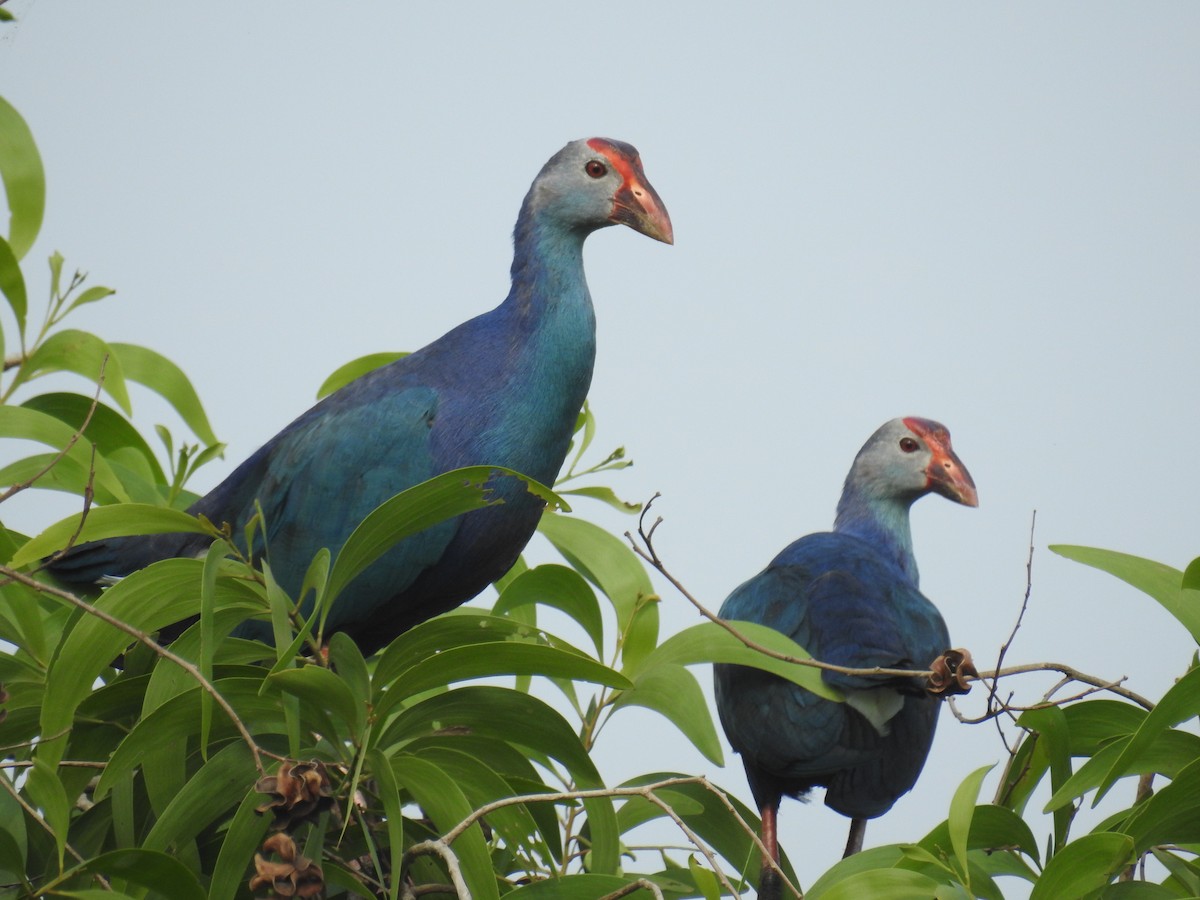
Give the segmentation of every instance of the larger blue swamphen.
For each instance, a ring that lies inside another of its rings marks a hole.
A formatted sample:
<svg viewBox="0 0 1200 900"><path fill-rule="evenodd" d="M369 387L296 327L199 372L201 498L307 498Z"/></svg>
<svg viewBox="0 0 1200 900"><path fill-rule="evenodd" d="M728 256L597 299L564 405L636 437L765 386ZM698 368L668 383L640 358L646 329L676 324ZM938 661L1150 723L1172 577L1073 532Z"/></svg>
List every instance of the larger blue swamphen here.
<svg viewBox="0 0 1200 900"><path fill-rule="evenodd" d="M323 547L336 554L356 525L376 506L399 492L442 472L469 465L500 465L552 485L565 458L577 418L590 386L595 356L595 319L581 256L586 237L600 228L619 223L670 245L674 233L665 207L644 175L636 148L618 141L594 138L569 143L544 165L525 198L515 226L510 293L499 306L464 323L418 351L362 377L324 399L281 431L189 510L239 534L259 503L265 515L270 566L283 587L296 595L312 556ZM327 631L344 631L368 654L412 626L467 601L510 568L534 532L544 505L513 478L493 479L493 487L504 502L442 523L401 542L350 584L329 613ZM102 540L78 547L51 566L54 576L70 584L89 584L106 577L120 577L163 558L202 555L211 539L193 533Z"/></svg>
<svg viewBox="0 0 1200 900"><path fill-rule="evenodd" d="M720 609L721 618L766 624L792 638L819 660L849 668L930 669L950 645L946 626L936 607L918 590L918 573L912 547L909 514L912 503L931 491L968 506L977 506L977 493L970 475L954 453L946 427L920 417L891 420L876 431L857 454L845 483L832 532L811 534L789 545L760 573L734 590ZM763 843L777 863L776 815L783 795L801 797L818 785L826 788L825 804L852 820L846 855L861 849L866 820L883 814L914 785L930 749L940 703L916 677L855 677L823 669L822 680L844 693L845 703L824 699L784 679L755 668L720 663L714 667L716 700L721 720L732 747L741 754L751 790L761 814ZM764 860L758 897L779 898L782 887L777 874ZM949 653L951 668L962 661Z"/></svg>

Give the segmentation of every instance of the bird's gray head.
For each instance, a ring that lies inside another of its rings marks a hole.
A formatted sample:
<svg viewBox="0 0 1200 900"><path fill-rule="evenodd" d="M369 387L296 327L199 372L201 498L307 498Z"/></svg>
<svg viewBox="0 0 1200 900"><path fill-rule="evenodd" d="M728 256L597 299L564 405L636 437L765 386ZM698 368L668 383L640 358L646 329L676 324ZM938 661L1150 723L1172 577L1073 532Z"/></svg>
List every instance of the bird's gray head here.
<svg viewBox="0 0 1200 900"><path fill-rule="evenodd" d="M666 208L644 175L637 150L629 144L604 138L591 138L570 142L546 163L531 187L526 203L531 212L542 218L556 221L568 229L590 231L613 224L624 224L643 234L669 244L673 243L673 230Z"/></svg>
<svg viewBox="0 0 1200 900"><path fill-rule="evenodd" d="M948 430L940 423L919 417L896 418L886 423L875 432L858 453L847 478L847 487L876 499L894 499L911 502L930 492L935 492L956 502L973 507L978 505L977 491L969 473L953 450Z"/></svg>

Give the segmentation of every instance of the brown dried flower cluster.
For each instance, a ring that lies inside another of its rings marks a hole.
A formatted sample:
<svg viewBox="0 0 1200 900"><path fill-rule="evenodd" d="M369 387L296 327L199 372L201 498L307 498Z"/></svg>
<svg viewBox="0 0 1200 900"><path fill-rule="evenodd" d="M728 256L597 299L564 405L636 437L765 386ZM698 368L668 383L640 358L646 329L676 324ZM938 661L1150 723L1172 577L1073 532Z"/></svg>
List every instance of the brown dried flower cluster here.
<svg viewBox="0 0 1200 900"><path fill-rule="evenodd" d="M257 813L262 814L272 810L274 817L272 829L290 831L303 822L315 820L322 812L332 808L336 818L337 813L327 772L323 762L315 759L306 762L300 762L287 760L281 762L276 774L259 779L254 790L272 795L272 799L256 808Z"/></svg>
<svg viewBox="0 0 1200 900"><path fill-rule="evenodd" d="M927 691L936 694L964 694L970 692L970 683L967 678L978 678L978 673L969 651L960 648L948 650L930 664L931 673L927 682Z"/></svg>
<svg viewBox="0 0 1200 900"><path fill-rule="evenodd" d="M272 896L306 898L319 896L324 887L323 872L320 866L298 852L295 841L285 833L277 833L268 837L261 846L264 852L277 854L281 862L268 861L260 852L255 854L256 875L248 882L251 892L268 887L272 892Z"/></svg>

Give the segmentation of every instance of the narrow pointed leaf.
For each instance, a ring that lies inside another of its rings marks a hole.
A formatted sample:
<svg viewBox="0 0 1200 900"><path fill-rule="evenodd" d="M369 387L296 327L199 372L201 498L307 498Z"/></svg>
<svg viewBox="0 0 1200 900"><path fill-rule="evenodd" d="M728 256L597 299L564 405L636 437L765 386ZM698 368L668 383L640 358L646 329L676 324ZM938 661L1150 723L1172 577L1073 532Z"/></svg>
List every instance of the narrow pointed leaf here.
<svg viewBox="0 0 1200 900"><path fill-rule="evenodd" d="M682 666L669 663L662 663L645 669L638 674L631 689L620 693L614 707L639 706L656 711L673 723L707 759L719 766L725 765L720 744L704 694L692 673Z"/></svg>
<svg viewBox="0 0 1200 900"><path fill-rule="evenodd" d="M119 359L126 379L139 383L158 394L168 401L196 436L207 446L218 443L199 398L189 379L178 366L157 352L141 346L114 342L108 346Z"/></svg>
<svg viewBox="0 0 1200 900"><path fill-rule="evenodd" d="M30 564L62 548L78 530L76 544L124 535L172 533L207 533L205 526L195 517L184 512L165 507L142 504L125 503L119 505L91 508L80 531L79 527L80 515L76 514L54 524L22 546L8 563L11 567L17 568Z"/></svg>
<svg viewBox="0 0 1200 900"><path fill-rule="evenodd" d="M506 612L533 603L549 606L561 610L579 624L592 641L598 655L603 652L603 622L600 608L593 590L579 573L565 566L546 564L524 572L504 587L493 609L494 615L502 615Z"/></svg>
<svg viewBox="0 0 1200 900"><path fill-rule="evenodd" d="M1050 859L1032 891L1029 900L1078 900L1101 888L1133 860L1134 840L1126 835L1108 832L1090 834L1071 841Z"/></svg>
<svg viewBox="0 0 1200 900"><path fill-rule="evenodd" d="M1169 690L1145 719L1124 750L1113 764L1097 791L1097 800L1104 796L1116 781L1134 764L1136 759L1155 741L1164 730L1200 713L1200 667L1190 671Z"/></svg>
<svg viewBox="0 0 1200 900"><path fill-rule="evenodd" d="M325 599L331 603L354 578L400 540L460 514L492 504L486 482L497 474L515 477L521 480L529 491L550 503L562 503L552 491L515 471L494 466L473 466L446 472L390 498L370 513L347 539L331 569Z"/></svg>
<svg viewBox="0 0 1200 900"><path fill-rule="evenodd" d="M10 213L7 233L12 252L17 259L23 258L35 241L43 220L45 204L45 178L43 164L31 131L23 118L11 104L0 97L0 172Z"/></svg>
<svg viewBox="0 0 1200 900"><path fill-rule="evenodd" d="M435 823L436 830L443 835L468 816L473 810L455 780L429 761L406 754L399 754L393 761L393 771L397 782L405 787ZM499 894L487 846L480 826L477 821L455 841L452 848L461 866L463 876L475 900L498 900Z"/></svg>
<svg viewBox="0 0 1200 900"><path fill-rule="evenodd" d="M600 588L612 603L617 614L618 629L623 636L623 669L634 667L654 648L658 640L658 599L643 565L627 544L590 522L569 516L548 514L543 516L538 529L571 564Z"/></svg>
<svg viewBox="0 0 1200 900"><path fill-rule="evenodd" d="M132 411L120 360L105 341L90 333L73 329L65 329L52 334L34 350L20 370L19 381L24 381L35 376L60 371L72 372L95 382L103 375L103 389L128 416Z"/></svg>
<svg viewBox="0 0 1200 900"><path fill-rule="evenodd" d="M25 281L19 265L18 257L7 241L0 237L0 291L5 297L17 321L19 333L23 340L28 303ZM1 97L0 104L4 104Z"/></svg>
<svg viewBox="0 0 1200 900"><path fill-rule="evenodd" d="M956 791L951 802L948 820L950 840L958 863L958 871L965 877L969 870L967 856L969 845L969 836L980 790L984 779L994 766L989 765L977 769L965 778Z"/></svg>
<svg viewBox="0 0 1200 900"><path fill-rule="evenodd" d="M361 376L367 373L408 355L408 352L386 351L362 356L342 365L327 377L318 389L316 396L318 400L332 393Z"/></svg>
<svg viewBox="0 0 1200 900"><path fill-rule="evenodd" d="M731 663L752 666L781 676L824 698L837 701L842 699L842 693L824 683L818 668L775 659L747 646L725 629L713 622L705 622L690 627L666 640L643 661L640 670L645 671L661 664L691 665L701 663ZM799 659L810 659L811 655L788 637L769 627L756 623L733 621L731 625L745 637L776 652Z"/></svg>
<svg viewBox="0 0 1200 900"><path fill-rule="evenodd" d="M75 430L58 419L35 410L17 406L0 406L0 434L7 438L30 440L46 444L58 450L68 446L76 434ZM120 501L128 501L128 496L121 483L103 457L98 455L93 458L90 442L79 438L66 453L73 461L85 471L95 467L95 481L98 497L102 494Z"/></svg>
<svg viewBox="0 0 1200 900"><path fill-rule="evenodd" d="M1052 545L1049 549L1062 556L1109 573L1139 589L1157 601L1185 627L1196 641L1200 644L1200 595L1185 596L1182 590L1183 573L1167 565L1127 554L1101 549L1069 545Z"/></svg>

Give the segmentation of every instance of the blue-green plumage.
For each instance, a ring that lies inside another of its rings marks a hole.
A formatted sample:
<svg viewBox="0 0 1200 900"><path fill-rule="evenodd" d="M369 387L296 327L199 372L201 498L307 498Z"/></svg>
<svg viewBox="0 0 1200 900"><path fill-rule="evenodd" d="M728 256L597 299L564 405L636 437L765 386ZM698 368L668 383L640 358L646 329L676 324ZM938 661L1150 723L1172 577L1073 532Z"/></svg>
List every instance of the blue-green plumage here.
<svg viewBox="0 0 1200 900"><path fill-rule="evenodd" d="M516 470L544 483L553 483L567 453L576 418L589 390L595 354L595 315L583 270L582 245L590 232L618 222L670 244L672 227L661 202L643 175L636 150L625 143L594 138L569 143L544 166L526 196L515 227L511 291L499 306L462 324L429 345L340 389L296 419L190 509L217 523L228 522L237 536L259 503L264 511L268 562L281 584L295 595L312 556L323 547L336 553L358 522L387 498L439 473L470 465L496 465ZM507 501L430 528L399 544L352 582L329 613L328 629L348 632L366 652L374 650L410 626L463 603L507 571L532 535L542 511L541 503L511 479L499 479L495 489ZM77 584L125 575L158 559L202 553L208 540L197 535L161 535L110 540L81 546L50 567L58 579Z"/></svg>
<svg viewBox="0 0 1200 900"><path fill-rule="evenodd" d="M808 535L788 546L760 573L733 591L719 611L722 618L767 624L792 638L819 660L852 669L883 668L923 671L950 646L946 626L936 607L920 591L909 526L909 508L914 501L932 490L968 506L977 502L973 481L953 452L945 428L922 418L895 419L881 427L861 449L847 477L833 531ZM822 671L823 681L845 693L846 703L824 699L786 680L754 668L723 664L714 666L716 698L721 720L732 747L741 754L752 792L762 815L764 842L776 859L775 817L782 796L802 796L816 786L826 787L825 804L856 821L859 842L863 820L882 815L915 783L931 746L939 705L918 679L906 676L886 678ZM777 896L778 884L766 867L759 896Z"/></svg>

